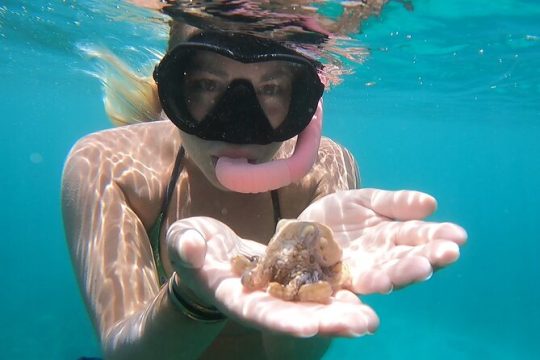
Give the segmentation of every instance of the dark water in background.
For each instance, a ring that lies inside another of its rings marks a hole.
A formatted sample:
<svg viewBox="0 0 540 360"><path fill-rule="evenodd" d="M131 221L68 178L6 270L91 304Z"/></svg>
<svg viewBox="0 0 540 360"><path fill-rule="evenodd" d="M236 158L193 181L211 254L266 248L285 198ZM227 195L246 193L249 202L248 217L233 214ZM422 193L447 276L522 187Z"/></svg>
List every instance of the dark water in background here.
<svg viewBox="0 0 540 360"><path fill-rule="evenodd" d="M484 0L468 1L416 0L414 12L408 12L398 4L390 4L379 19L371 19L359 37L372 52L370 58L340 85L325 96L325 133L350 148L359 161L364 186L393 189L410 188L432 193L439 201L439 210L433 219L460 222L469 232L470 240L457 264L437 274L429 281L386 296L371 296L364 299L380 314L381 328L375 336L351 340L338 339L325 358L404 359L539 359L540 303L539 277L540 236L537 229L540 218L540 140L540 2L532 0ZM110 126L102 109L100 84L84 72L93 66L77 54L76 43L95 41L132 56L128 46L159 46L160 38L148 30L151 25L145 14L133 14L135 25L121 18L122 9L103 15L109 6L93 1L7 1L0 2L0 106L3 129L0 133L0 153L4 167L0 180L2 229L0 317L0 359L68 359L100 353L75 283L63 237L59 201L59 186L63 162L72 143L85 134Z"/></svg>

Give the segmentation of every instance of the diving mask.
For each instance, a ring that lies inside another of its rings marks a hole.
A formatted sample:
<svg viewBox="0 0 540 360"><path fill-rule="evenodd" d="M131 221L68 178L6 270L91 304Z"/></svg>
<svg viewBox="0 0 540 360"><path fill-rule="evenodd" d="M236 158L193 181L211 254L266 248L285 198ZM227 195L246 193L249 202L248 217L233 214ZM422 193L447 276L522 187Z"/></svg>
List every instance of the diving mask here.
<svg viewBox="0 0 540 360"><path fill-rule="evenodd" d="M274 41L246 34L205 31L195 34L186 42L179 44L166 55L154 71L154 78L158 86L159 97L164 111L171 121L183 131L203 139L238 144L266 144L287 140L299 134L309 123L314 115L324 89L317 72L320 64ZM228 65L235 62L247 65L242 68L244 72L254 70L251 74L228 71ZM263 71L256 71L258 64L264 65Z"/></svg>

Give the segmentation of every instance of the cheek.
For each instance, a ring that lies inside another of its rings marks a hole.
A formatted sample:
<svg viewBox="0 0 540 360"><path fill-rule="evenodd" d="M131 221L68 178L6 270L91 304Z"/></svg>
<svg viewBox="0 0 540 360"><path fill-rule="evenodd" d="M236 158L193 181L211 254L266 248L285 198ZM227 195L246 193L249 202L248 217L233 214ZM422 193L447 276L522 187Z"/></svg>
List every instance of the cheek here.
<svg viewBox="0 0 540 360"><path fill-rule="evenodd" d="M209 94L193 94L189 95L187 99L188 109L191 115L197 121L202 121L204 117L208 114L215 105L218 97L218 93L211 93Z"/></svg>
<svg viewBox="0 0 540 360"><path fill-rule="evenodd" d="M185 133L181 133L182 137L183 145L187 153L196 166L210 182L216 186L217 179L215 173L215 167L209 152L210 152L210 142L200 139L195 136Z"/></svg>
<svg viewBox="0 0 540 360"><path fill-rule="evenodd" d="M274 129L281 125L285 119L289 111L290 103L290 98L291 96L290 91L285 91L278 96L273 97L261 98L258 99L260 104L268 119L271 125Z"/></svg>
<svg viewBox="0 0 540 360"><path fill-rule="evenodd" d="M202 140L193 135L182 132L181 135L183 145L186 151L199 167L203 164L200 163L205 159L208 159L208 149L209 147L205 140Z"/></svg>

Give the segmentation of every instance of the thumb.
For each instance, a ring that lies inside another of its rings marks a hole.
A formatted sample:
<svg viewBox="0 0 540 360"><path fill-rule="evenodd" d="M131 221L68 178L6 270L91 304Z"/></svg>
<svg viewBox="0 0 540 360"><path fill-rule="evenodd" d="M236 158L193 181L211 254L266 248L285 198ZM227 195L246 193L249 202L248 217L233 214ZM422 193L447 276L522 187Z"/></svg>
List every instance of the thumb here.
<svg viewBox="0 0 540 360"><path fill-rule="evenodd" d="M199 269L204 265L207 249L206 239L201 232L191 226L193 225L188 222L180 220L172 224L167 232L166 241L171 262L175 269L182 268Z"/></svg>

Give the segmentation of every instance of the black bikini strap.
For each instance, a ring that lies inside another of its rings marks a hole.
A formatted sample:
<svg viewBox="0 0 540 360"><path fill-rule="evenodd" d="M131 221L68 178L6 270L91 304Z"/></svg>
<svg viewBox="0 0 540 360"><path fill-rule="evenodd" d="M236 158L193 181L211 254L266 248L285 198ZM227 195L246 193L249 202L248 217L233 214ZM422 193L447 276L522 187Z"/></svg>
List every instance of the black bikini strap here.
<svg viewBox="0 0 540 360"><path fill-rule="evenodd" d="M184 148L181 146L178 151L169 182L166 189L166 193L162 203L160 213L158 219L151 232L151 242L153 254L156 265L159 280L161 284L164 284L168 279L161 260L160 245L161 234L164 222L168 211L169 205L171 199L179 176L183 168L182 163L185 152Z"/></svg>
<svg viewBox="0 0 540 360"><path fill-rule="evenodd" d="M160 213L162 214L163 218L167 215L169 204L177 182L179 176L183 168L182 164L181 164L185 154L184 148L181 145L177 154L175 162L169 183L166 189L166 195L163 200Z"/></svg>
<svg viewBox="0 0 540 360"><path fill-rule="evenodd" d="M282 217L280 208L279 195L277 190L272 190L271 192L271 196L273 208L274 220L276 226L279 221Z"/></svg>

